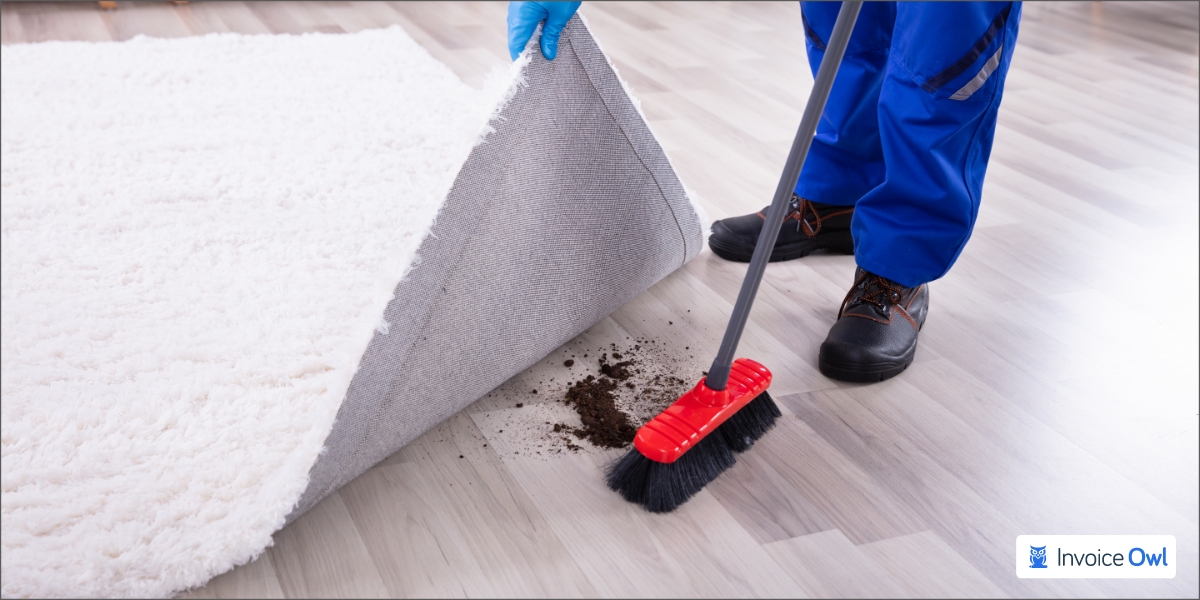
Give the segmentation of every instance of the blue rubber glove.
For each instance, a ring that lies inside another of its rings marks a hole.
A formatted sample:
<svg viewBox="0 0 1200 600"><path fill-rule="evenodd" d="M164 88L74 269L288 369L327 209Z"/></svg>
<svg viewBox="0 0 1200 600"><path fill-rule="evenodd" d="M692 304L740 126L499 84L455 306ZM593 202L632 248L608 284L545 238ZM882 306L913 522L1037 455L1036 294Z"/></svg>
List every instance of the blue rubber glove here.
<svg viewBox="0 0 1200 600"><path fill-rule="evenodd" d="M525 48L540 22L545 21L540 40L540 45L543 56L548 60L553 60L557 54L558 43L562 30L581 5L581 2L514 2L509 3L507 19L508 43L511 57L514 61Z"/></svg>

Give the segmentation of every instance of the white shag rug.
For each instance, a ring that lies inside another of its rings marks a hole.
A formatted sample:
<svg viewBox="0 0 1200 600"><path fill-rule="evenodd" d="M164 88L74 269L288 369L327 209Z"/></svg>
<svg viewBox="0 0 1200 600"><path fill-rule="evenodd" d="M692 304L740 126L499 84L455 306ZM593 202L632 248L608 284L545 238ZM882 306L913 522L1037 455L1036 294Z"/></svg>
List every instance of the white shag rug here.
<svg viewBox="0 0 1200 600"><path fill-rule="evenodd" d="M520 65L479 93L463 83L397 27L348 35L252 36L226 34L168 40L140 38L121 43L56 42L2 47L2 208L0 212L0 392L2 396L2 591L4 596L163 596L197 585L261 553L302 492L344 394L381 315L496 104L520 76Z"/></svg>

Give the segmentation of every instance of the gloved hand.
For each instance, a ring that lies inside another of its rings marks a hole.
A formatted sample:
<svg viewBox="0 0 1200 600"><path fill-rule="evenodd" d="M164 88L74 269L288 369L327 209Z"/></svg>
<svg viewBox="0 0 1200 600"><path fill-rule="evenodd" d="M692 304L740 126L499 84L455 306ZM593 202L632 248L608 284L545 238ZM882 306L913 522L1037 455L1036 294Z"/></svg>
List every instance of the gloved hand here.
<svg viewBox="0 0 1200 600"><path fill-rule="evenodd" d="M516 60L531 38L538 24L544 20L540 42L542 54L548 60L553 60L557 53L559 38L564 27L580 6L581 2L514 2L509 3L507 19L509 48L512 59Z"/></svg>

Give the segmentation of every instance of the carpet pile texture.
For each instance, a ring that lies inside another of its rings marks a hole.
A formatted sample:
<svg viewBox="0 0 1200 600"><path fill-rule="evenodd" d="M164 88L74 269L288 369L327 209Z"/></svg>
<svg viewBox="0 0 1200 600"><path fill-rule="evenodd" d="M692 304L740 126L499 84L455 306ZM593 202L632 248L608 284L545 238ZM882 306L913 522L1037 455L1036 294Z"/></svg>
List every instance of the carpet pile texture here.
<svg viewBox="0 0 1200 600"><path fill-rule="evenodd" d="M485 124L494 101L461 81L397 27L349 35L251 36L228 34L170 40L139 37L126 43L50 43L2 47L2 213L0 281L3 498L3 595L159 596L200 583L263 550L301 494L352 377L398 281L412 262L458 171Z"/></svg>

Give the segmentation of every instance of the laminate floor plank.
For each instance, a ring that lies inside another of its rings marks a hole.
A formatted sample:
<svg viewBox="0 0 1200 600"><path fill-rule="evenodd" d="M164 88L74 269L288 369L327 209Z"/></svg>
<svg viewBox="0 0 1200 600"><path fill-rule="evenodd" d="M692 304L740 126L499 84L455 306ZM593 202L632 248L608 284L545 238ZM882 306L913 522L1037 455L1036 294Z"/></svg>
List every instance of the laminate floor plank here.
<svg viewBox="0 0 1200 600"><path fill-rule="evenodd" d="M751 158L725 152L719 148L732 146L741 142L727 138L715 138L685 118L674 118L652 122L653 131L662 138L662 147L668 152L681 179L686 182L690 193L696 192L710 218L719 219L755 211L768 204L773 184L764 165ZM706 163L715 159L729 165L729 170L714 171L705 167Z"/></svg>
<svg viewBox="0 0 1200 600"><path fill-rule="evenodd" d="M185 11L180 11L181 16L196 35L218 32L231 32L249 35L270 34L274 32L258 18L246 3L240 2L197 2L188 4Z"/></svg>
<svg viewBox="0 0 1200 600"><path fill-rule="evenodd" d="M1066 54L1077 68L1072 71L1069 81L1087 85L1097 83L1111 84L1125 82L1147 86L1172 96L1192 94L1186 88L1170 85L1172 81L1162 81L1153 77L1153 73L1145 70L1126 68L1122 61L1130 57L1144 56L1161 47L1161 41L1147 42L1134 36L1124 35L1129 29L1124 27L1105 35L1103 39L1087 36L1089 25L1072 21L1057 21L1051 25L1032 21L1029 29L1022 28L1022 36L1028 33L1034 37L1043 37L1052 27L1067 44L1075 45L1074 49ZM1082 34L1072 38L1071 33Z"/></svg>
<svg viewBox="0 0 1200 600"><path fill-rule="evenodd" d="M926 531L863 545L859 548L890 576L890 580L912 597L935 598L1001 598L1006 596L1003 591L981 574L966 560L934 533Z"/></svg>
<svg viewBox="0 0 1200 600"><path fill-rule="evenodd" d="M307 3L296 6L270 2L248 2L249 9L275 34L300 34L310 32L333 33L343 33L344 31L334 20L325 13L318 3Z"/></svg>
<svg viewBox="0 0 1200 600"><path fill-rule="evenodd" d="M292 525L277 532L274 537L275 545L268 549L282 589L287 598L333 597L344 598L388 598L388 591L340 493L336 491L296 520Z"/></svg>
<svg viewBox="0 0 1200 600"><path fill-rule="evenodd" d="M437 58L437 53L428 43L427 37L421 29L412 26L382 3L368 3L367 7L347 2L323 3L322 8L326 14L332 20L347 33L353 33L366 29L371 29L387 27L394 24L399 25L416 41Z"/></svg>
<svg viewBox="0 0 1200 600"><path fill-rule="evenodd" d="M31 43L50 41L90 41L97 42L110 41L114 39L113 33L103 13L96 10L95 6L81 3L9 3L4 5L5 13L2 20L8 23L3 32L19 35L22 42Z"/></svg>
<svg viewBox="0 0 1200 600"><path fill-rule="evenodd" d="M689 360L694 360L698 370L706 370L724 331L732 306L705 284L683 269L667 277L613 314L613 319L634 336L657 339L670 346L697 349L684 355ZM776 336L752 319L747 325L739 346L739 356L773 356L778 362L773 368L773 388L782 391L818 389L834 384L817 372L816 365L804 360L786 347Z"/></svg>
<svg viewBox="0 0 1200 600"><path fill-rule="evenodd" d="M816 371L817 350L854 275L854 257L824 253L769 267L739 353L768 363L783 418L755 447L677 513L655 517L625 503L602 485L601 469L619 454L577 439L577 453L549 443L554 423L578 424L578 415L559 401L569 382L596 371L595 349L646 338L673 349L668 366L691 377L708 368L746 269L707 252L464 410L402 449L275 535L275 544L259 558L185 594L189 597L409 596L570 596L1197 597L1198 590L1200 317L1193 292L1200 284L1200 32L1200 2L1026 3L975 229L951 273L931 284L931 310L915 362L900 378L867 387L832 381ZM794 3L588 2L580 12L638 98L644 115L686 187L713 220L757 211L769 202L811 85L800 12ZM0 7L0 44L125 40L139 34L168 37L224 32L255 34L354 32L397 25L468 84L479 89L492 71L508 68L504 2L122 3L112 12L90 3L5 2ZM1174 580L1019 580L1012 574L1012 538L1028 533L1172 533L1180 547Z"/></svg>
<svg viewBox="0 0 1200 600"><path fill-rule="evenodd" d="M1021 223L983 228L973 232L970 249L964 249L964 254L970 253L980 261L1006 276L1042 294L1055 294L1082 290L1089 287L1073 269L1078 263L1078 257L1084 252L1056 239L1047 239L1030 230L1036 225L1038 216L1034 214ZM937 289L935 281L930 290Z"/></svg>
<svg viewBox="0 0 1200 600"><path fill-rule="evenodd" d="M1186 336L1173 335L1175 327L1181 323L1160 321L1157 314L1137 313L1098 290L1090 289L1044 297L1018 300L1005 304L1003 314L1012 323L1030 322L1039 317L1051 316L1043 329L1047 334L1078 352L1091 367L1089 378L1117 385L1128 380L1128 372L1138 373L1145 381L1138 382L1137 387L1157 396L1151 406L1167 401L1185 408L1190 405L1186 397L1196 390L1196 382L1182 380L1174 375L1186 370L1200 358ZM1128 354L1115 356L1104 350L1116 346L1125 348ZM1097 327L1097 323L1110 323L1120 320L1125 327ZM1183 325L1195 321L1183 318Z"/></svg>
<svg viewBox="0 0 1200 600"><path fill-rule="evenodd" d="M1134 69L1126 67L1125 62L1131 56L1137 56L1141 53L1134 51L1121 56L1116 54L1109 56L1095 52L1080 52L1069 55L1076 66L1069 74L1058 75L1057 80L1062 84L1072 86L1082 92L1089 94L1105 91L1104 101L1112 102L1124 108L1140 109L1161 120L1182 119L1186 122L1195 122L1197 117L1186 114L1188 105L1196 101L1198 90L1189 87L1173 73L1154 72L1161 69ZM1152 91L1157 99L1152 105L1145 104L1143 96L1140 100L1138 90ZM1045 77L1057 77L1043 65L1029 71Z"/></svg>
<svg viewBox="0 0 1200 600"><path fill-rule="evenodd" d="M212 579L204 586L179 595L180 598L201 599L264 598L281 599L286 597L280 585L277 574L271 562L270 554L265 552L253 561Z"/></svg>
<svg viewBox="0 0 1200 600"><path fill-rule="evenodd" d="M455 16L462 17L462 12L454 2L444 6L430 3L404 3L398 4L392 3L391 7L420 28L435 42L444 50L461 50L475 47L473 41L462 36L457 30Z"/></svg>
<svg viewBox="0 0 1200 600"><path fill-rule="evenodd" d="M1097 261L1086 259L1092 255L1087 248L1075 248L1075 258L1067 266L1048 260L1020 260L1014 253L1027 251L1020 238L1000 247L976 248L975 241L987 235L999 234L1000 239L1012 231L1035 236L1047 230L1054 230L1056 238L1091 236L1102 241L1106 247L1111 244L1123 246L1150 232L1129 227L1127 221L1106 211L1095 210L1088 204L1002 163L998 163L989 169L990 182L986 186L993 196L1007 203L1003 208L1012 218L1006 223L992 223L973 232L971 243L964 249L963 254L976 253L982 261L1039 292L1050 294L1087 287L1084 278L1065 268L1078 266L1089 267L1096 265ZM1008 226L1004 229L991 230L998 226ZM1108 256L1121 256L1116 251ZM1075 221L1071 222L1071 215L1077 215ZM986 241L979 246L990 246Z"/></svg>
<svg viewBox="0 0 1200 600"><path fill-rule="evenodd" d="M1010 302L1041 297L1039 293L1023 283L1020 279L1015 279L1004 274L980 259L978 252L963 252L957 264L970 265L962 270L954 269L936 283L936 301L931 295L931 302L935 301L940 305L973 306L990 309L998 308Z"/></svg>
<svg viewBox="0 0 1200 600"><path fill-rule="evenodd" d="M772 543L764 546L776 562L785 568L798 584L814 597L857 598L905 598L910 596L873 559L838 530L835 529Z"/></svg>
<svg viewBox="0 0 1200 600"><path fill-rule="evenodd" d="M922 516L884 488L865 470L818 433L802 418L785 415L770 433L757 442L752 450L740 456L736 469L744 468L742 462L750 465L749 469L760 462L768 464L779 477L777 481L786 482L785 493L804 499L855 544L860 544L918 532L929 528ZM766 506L768 518L783 521L788 518L786 506ZM746 489L751 495L767 497L772 491L770 487L756 487ZM773 396L781 406L794 413L796 405L787 401L790 396Z"/></svg>
<svg viewBox="0 0 1200 600"><path fill-rule="evenodd" d="M1195 55L1190 56L1184 53L1178 54L1153 54L1136 57L1129 60L1140 65L1151 65L1171 70L1185 75L1191 79L1200 78L1200 62Z"/></svg>
<svg viewBox="0 0 1200 600"><path fill-rule="evenodd" d="M1005 136L1021 144L1022 152L1016 152L1009 150L996 152L997 157L1005 160L1008 165L1038 179L1044 183L1094 207L1112 214L1133 225L1150 228L1167 224L1172 216L1161 209L1142 202L1144 186L1137 190L1131 182L1125 181L1115 172L1097 167L1044 143L1010 129ZM1146 198L1154 197L1147 193Z"/></svg>
<svg viewBox="0 0 1200 600"><path fill-rule="evenodd" d="M740 455L736 467L725 473L709 486L711 493L742 526L762 545L774 542L835 529L835 521L829 517L814 503L797 491L796 486L771 466L771 461L760 457L760 451Z"/></svg>
<svg viewBox="0 0 1200 600"><path fill-rule="evenodd" d="M221 14L226 11L221 9L231 6L249 11L241 4L229 5L222 3L208 3L189 4L185 6L186 10L178 10L178 16L192 35L204 35L210 33L226 33L230 32L245 33L270 33L266 30L249 32L236 31L222 20Z"/></svg>
<svg viewBox="0 0 1200 600"><path fill-rule="evenodd" d="M342 492L353 515L358 515L358 522L371 524L361 530L370 555L379 557L378 568L389 597L442 597L465 598L491 589L463 531L456 526L445 496L441 481L430 487L422 469L412 463L377 466L347 485Z"/></svg>
<svg viewBox="0 0 1200 600"><path fill-rule="evenodd" d="M1196 457L1189 449L1197 445L1194 408L1153 406L1144 406L1137 399L1153 397L1139 393L1131 394L1120 387L1111 389L1085 378L1048 384L1038 394L1031 391L1010 395L1012 401L1052 427L1144 489L1152 492L1176 512L1196 522L1196 489L1181 484L1189 478L1184 470L1195 466Z"/></svg>
<svg viewBox="0 0 1200 600"><path fill-rule="evenodd" d="M751 319L767 330L774 332L777 338L808 363L815 364L815 350L827 335L829 327L836 319L837 310L853 277L854 265L852 256L816 252L802 261L769 264L756 302L761 301L763 310L754 312ZM684 269L699 280L709 282L712 288L730 305L734 304L742 280L747 270L747 264L728 262L709 253L689 263ZM831 281L822 277L822 270L842 274L841 281Z"/></svg>
<svg viewBox="0 0 1200 600"><path fill-rule="evenodd" d="M601 596L678 597L777 597L802 595L798 587L766 555L763 549L706 490L701 492L684 507L667 515L651 515L629 504L605 487L600 467L619 456L615 452L572 454L551 458L521 456L489 428L503 422L487 419L488 413L478 413L472 416L502 455L507 466L536 505L543 511L559 538L577 541L566 546Z"/></svg>
<svg viewBox="0 0 1200 600"><path fill-rule="evenodd" d="M102 13L103 17L111 22L112 39L116 41L126 41L138 35L161 38L185 37L193 34L174 5L163 2L120 2L118 10L122 8L136 10L139 18L135 21L119 18L111 12Z"/></svg>
<svg viewBox="0 0 1200 600"><path fill-rule="evenodd" d="M636 42L622 48L612 50L612 57L621 59L635 65L660 65L672 70L706 66L703 58L670 43L656 35L649 35L621 19L610 14L612 8L597 2L594 10L583 10L591 29L599 28L613 32L611 36Z"/></svg>
<svg viewBox="0 0 1200 600"><path fill-rule="evenodd" d="M922 333L922 343L926 343L925 330L929 331L928 342L937 353L974 372L986 375L982 379L1000 390L1024 390L1040 383L1089 375L1092 371L1086 356L1048 334L1043 323L1025 321L1015 322L1005 317L1003 310L972 310L968 307L947 305L928 318ZM986 339L971 340L970 331L990 331ZM931 298L935 298L936 288L932 286ZM997 369L993 374L984 373L990 369Z"/></svg>
<svg viewBox="0 0 1200 600"><path fill-rule="evenodd" d="M573 597L596 595L594 590L531 501L502 466L500 458L466 413L451 418L446 427L413 443L419 450L413 460L374 468L344 488L342 494L392 595L400 597L450 596ZM436 554L427 550L434 547L442 550Z"/></svg>
<svg viewBox="0 0 1200 600"><path fill-rule="evenodd" d="M934 462L1001 508L1008 517L1037 531L1056 525L1076 530L1101 527L1134 531L1144 529L1177 531L1177 535L1186 536L1191 522L1136 486L1106 463L1084 451L1063 435L1038 424L1012 405L944 360L924 365L913 378L896 384L897 390L885 398L866 401L860 394L854 398L901 437L922 448ZM1028 503L1026 497L1056 497L1059 503ZM985 439L979 428L1000 431L990 436L1002 442L1002 447ZM974 426L966 424L958 415L973 412ZM933 393L943 394L938 403L930 398ZM938 392L924 390L925 383ZM1151 520L1146 513L1160 516Z"/></svg>
<svg viewBox="0 0 1200 600"><path fill-rule="evenodd" d="M798 123L801 115L801 110L794 104L790 106L755 92L750 88L738 86L732 86L720 91L697 90L687 96L689 101L723 121L732 129L750 135L755 142L772 143L783 145L791 142L795 132L789 124ZM739 92L729 92L729 88Z"/></svg>
<svg viewBox="0 0 1200 600"><path fill-rule="evenodd" d="M902 402L873 401L869 409L896 430L899 436L920 446L935 461L1031 533L1060 529L1074 531L1107 531L1113 534L1158 531L1177 536L1180 570L1175 580L1130 584L1095 582L1113 596L1126 596L1155 590L1167 597L1187 593L1187 582L1196 580L1196 525L1194 496L1173 506L1162 487L1145 486L1140 480L1154 480L1132 469L1122 469L1111 448L1113 439L1144 439L1147 431L1137 431L1138 418L1123 399L1113 403L1092 395L1086 401L1105 410L1083 423L1079 417L1087 412L1081 402L1051 388L1035 406L1006 399L946 360L928 364L905 383L921 393L906 393ZM1144 470L1178 474L1194 468L1195 439L1164 438L1150 448L1121 447L1121 452ZM1161 422L1151 427L1161 435L1171 428ZM1184 416L1176 413L1168 418L1179 421ZM1031 498L1054 499L1031 503Z"/></svg>
<svg viewBox="0 0 1200 600"><path fill-rule="evenodd" d="M751 177L756 181L763 179L773 183L777 182L778 172L782 167L799 118L787 118L772 125L760 120L756 126L758 131L749 131L743 128L742 124L751 122L750 117L736 117L726 114L720 114L722 107L728 108L737 104L731 100L727 103L711 99L714 96L701 88L684 93L663 94L661 104L673 117L684 119L698 134L710 138L709 145L695 148L704 151L706 156L717 155L731 162L729 173L747 171L743 177ZM773 187L762 202L769 203ZM705 98L710 99L705 107L703 103ZM787 111L778 109L781 114ZM742 165L743 161L750 164Z"/></svg>
<svg viewBox="0 0 1200 600"><path fill-rule="evenodd" d="M1115 85L1104 88L1090 86L1086 93L1061 80L1055 73L1030 70L1025 72L1025 77L1042 92L1058 98L1057 102L1067 102L1083 111L1111 116L1115 120L1144 129L1166 139L1186 144L1196 135L1186 127L1180 127L1169 117L1179 115L1190 121L1181 111L1165 112L1161 110L1146 111L1146 99L1125 95L1118 95L1114 92L1128 86ZM1167 102L1172 107L1180 107L1177 102Z"/></svg>
<svg viewBox="0 0 1200 600"><path fill-rule="evenodd" d="M1195 158L1198 151L1195 142L1195 134L1190 135L1186 129L1182 129L1175 135L1165 135L1145 127L1121 113L1103 112L1088 104L1075 104L1073 95L1062 96L1050 88L1046 79L1030 75L1031 80L1025 89L1015 90L1013 94L1005 93L1005 106L1014 105L1013 112L1049 126L1071 123L1083 123L1099 131L1108 132L1125 138L1138 140L1162 152L1168 152L1186 160ZM1000 123L1004 122L1006 113L1001 112Z"/></svg>
<svg viewBox="0 0 1200 600"><path fill-rule="evenodd" d="M884 389L834 389L784 396L780 398L809 427L841 456L859 469L890 498L928 527L906 533L932 530L1007 594L1016 596L1039 595L1104 596L1089 580L1030 580L1014 578L1011 551L1014 537L1026 533L1022 527L964 482L937 463L916 441L905 438L872 412L871 405L882 401L902 403L920 394L902 381L889 380L872 387ZM917 365L908 370L918 372L930 365ZM873 541L896 536L883 536Z"/></svg>

